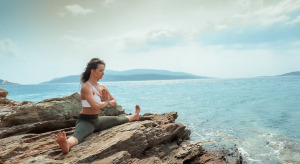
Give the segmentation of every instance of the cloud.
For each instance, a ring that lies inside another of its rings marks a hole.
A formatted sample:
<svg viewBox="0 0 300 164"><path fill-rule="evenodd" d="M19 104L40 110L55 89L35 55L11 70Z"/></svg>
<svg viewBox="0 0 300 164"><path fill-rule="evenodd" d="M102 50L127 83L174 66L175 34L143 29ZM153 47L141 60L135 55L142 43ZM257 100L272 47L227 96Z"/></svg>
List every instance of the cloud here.
<svg viewBox="0 0 300 164"><path fill-rule="evenodd" d="M298 16L294 19L286 23L289 24L295 24L300 22L300 15Z"/></svg>
<svg viewBox="0 0 300 164"><path fill-rule="evenodd" d="M5 40L0 40L0 57L2 54L7 55L17 55L17 47L15 43L10 39L3 39Z"/></svg>
<svg viewBox="0 0 300 164"><path fill-rule="evenodd" d="M261 20L261 23L264 25L270 25L276 23L285 22L283 21L289 20L289 16L283 15L284 16L275 17L271 17L267 19L263 20Z"/></svg>
<svg viewBox="0 0 300 164"><path fill-rule="evenodd" d="M231 28L227 25L223 24L218 24L220 25L216 25L215 28L217 31L226 30L226 29L230 29Z"/></svg>
<svg viewBox="0 0 300 164"><path fill-rule="evenodd" d="M120 41L122 42L123 47L122 51L127 52L138 52L149 51L153 49L170 47L175 46L179 44L184 40L185 40L185 36L181 33L175 30L171 29L154 29L156 30L151 30L147 32L141 33L131 34L127 34L120 37Z"/></svg>
<svg viewBox="0 0 300 164"><path fill-rule="evenodd" d="M74 5L68 5L67 4L66 9L74 15L85 15L95 12L91 9L86 9L77 4L72 4Z"/></svg>
<svg viewBox="0 0 300 164"><path fill-rule="evenodd" d="M102 2L100 2L101 5L105 7L110 8L111 6L115 1L116 0L105 0Z"/></svg>
<svg viewBox="0 0 300 164"><path fill-rule="evenodd" d="M162 47L169 46L173 46L180 42L181 36L177 31L168 29L161 29L157 30L154 30L149 32L146 36L146 41L148 45L157 45Z"/></svg>
<svg viewBox="0 0 300 164"><path fill-rule="evenodd" d="M267 26L271 25L275 23L284 22L288 20L289 20L290 16L289 15L290 13L300 9L300 1L290 0L284 0L282 1L272 1L270 4L266 3L257 3L256 5L254 2L252 7L247 10L249 10L248 12L244 12L236 13L233 17L235 22L239 22L246 25L253 24L257 24Z"/></svg>

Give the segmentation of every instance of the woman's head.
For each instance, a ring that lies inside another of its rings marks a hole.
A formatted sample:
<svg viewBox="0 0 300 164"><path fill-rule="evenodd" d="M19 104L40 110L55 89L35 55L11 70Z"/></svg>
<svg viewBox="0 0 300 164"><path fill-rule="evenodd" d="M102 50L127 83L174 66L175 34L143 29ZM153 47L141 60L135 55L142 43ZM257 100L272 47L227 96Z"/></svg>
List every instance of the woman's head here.
<svg viewBox="0 0 300 164"><path fill-rule="evenodd" d="M104 61L103 61L98 58L94 58L90 60L81 76L81 82L82 84L89 80L90 76L95 76L95 78L101 79L104 74L105 65Z"/></svg>

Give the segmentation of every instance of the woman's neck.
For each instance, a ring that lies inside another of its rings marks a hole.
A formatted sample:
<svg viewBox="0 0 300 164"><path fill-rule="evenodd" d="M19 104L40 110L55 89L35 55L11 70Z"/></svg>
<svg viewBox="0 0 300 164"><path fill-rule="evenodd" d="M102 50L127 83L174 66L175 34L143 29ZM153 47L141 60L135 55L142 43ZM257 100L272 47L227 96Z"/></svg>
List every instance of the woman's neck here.
<svg viewBox="0 0 300 164"><path fill-rule="evenodd" d="M96 86L98 85L98 80L94 78L90 77L88 80L88 81L91 85Z"/></svg>

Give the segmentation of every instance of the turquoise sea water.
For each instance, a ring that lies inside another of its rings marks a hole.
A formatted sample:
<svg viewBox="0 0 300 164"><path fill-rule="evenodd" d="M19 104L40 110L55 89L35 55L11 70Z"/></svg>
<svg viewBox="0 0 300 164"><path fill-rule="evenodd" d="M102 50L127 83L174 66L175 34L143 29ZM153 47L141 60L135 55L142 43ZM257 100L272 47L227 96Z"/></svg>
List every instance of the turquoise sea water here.
<svg viewBox="0 0 300 164"><path fill-rule="evenodd" d="M300 77L265 77L261 78L239 79L215 79L181 80L149 81L121 82L108 82L104 83L116 99L119 105L123 106L127 113L133 113L135 105L139 104L142 110L141 114L150 112L153 113L164 113L174 111L178 112L179 117L176 121L186 125L188 129L192 129L191 140L196 141L208 142L215 141L228 141L236 143L239 150L243 155L248 163L300 163ZM19 101L27 100L37 102L49 98L66 96L76 92L80 92L80 84L52 84L50 85L31 85L9 86L2 86L0 87L10 92L7 98Z"/></svg>

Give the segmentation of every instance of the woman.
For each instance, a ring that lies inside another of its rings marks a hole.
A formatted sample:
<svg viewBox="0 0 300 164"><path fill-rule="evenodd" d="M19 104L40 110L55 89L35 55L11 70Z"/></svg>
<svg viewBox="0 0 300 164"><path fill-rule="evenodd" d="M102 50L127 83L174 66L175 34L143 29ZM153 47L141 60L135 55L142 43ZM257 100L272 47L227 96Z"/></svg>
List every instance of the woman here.
<svg viewBox="0 0 300 164"><path fill-rule="evenodd" d="M94 132L110 128L114 126L132 121L139 120L140 107L136 104L136 113L132 115L128 116L118 117L120 116L98 116L99 111L107 105L113 106L117 106L117 102L104 85L100 85L96 82L103 77L105 68L105 63L101 60L97 58L93 58L87 65L85 70L81 76L81 80L82 86L81 91L82 109L80 113L79 118L76 123L75 130L74 134L67 139L65 131L59 132L56 136L56 141L61 148L63 153L68 153L70 148L82 142L84 138L88 136Z"/></svg>

